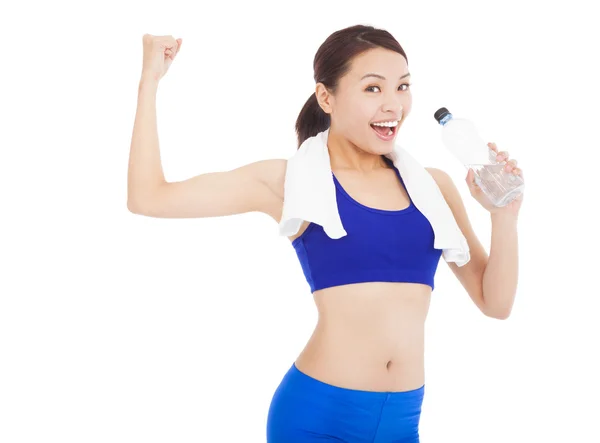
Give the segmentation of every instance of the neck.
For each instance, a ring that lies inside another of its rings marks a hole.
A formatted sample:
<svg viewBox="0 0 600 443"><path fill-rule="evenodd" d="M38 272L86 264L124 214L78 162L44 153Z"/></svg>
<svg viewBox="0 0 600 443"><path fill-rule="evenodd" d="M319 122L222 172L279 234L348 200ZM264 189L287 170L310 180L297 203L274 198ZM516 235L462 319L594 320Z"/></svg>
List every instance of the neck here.
<svg viewBox="0 0 600 443"><path fill-rule="evenodd" d="M331 166L331 170L350 170L367 173L383 168L389 168L384 160L382 155L367 152L361 149L341 134L330 128L328 136L327 145L329 153Z"/></svg>

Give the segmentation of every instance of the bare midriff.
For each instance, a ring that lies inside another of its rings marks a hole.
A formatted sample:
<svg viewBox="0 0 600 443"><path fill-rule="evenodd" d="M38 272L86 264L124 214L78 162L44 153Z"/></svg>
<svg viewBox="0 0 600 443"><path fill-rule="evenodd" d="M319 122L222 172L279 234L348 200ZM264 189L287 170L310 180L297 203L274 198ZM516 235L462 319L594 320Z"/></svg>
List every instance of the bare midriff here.
<svg viewBox="0 0 600 443"><path fill-rule="evenodd" d="M431 297L431 287L423 284L410 283L368 282L339 286L315 291L313 295L319 314L318 323L311 337L295 363L300 371L325 383L344 388L371 391L399 392L417 389L424 385L424 328Z"/></svg>

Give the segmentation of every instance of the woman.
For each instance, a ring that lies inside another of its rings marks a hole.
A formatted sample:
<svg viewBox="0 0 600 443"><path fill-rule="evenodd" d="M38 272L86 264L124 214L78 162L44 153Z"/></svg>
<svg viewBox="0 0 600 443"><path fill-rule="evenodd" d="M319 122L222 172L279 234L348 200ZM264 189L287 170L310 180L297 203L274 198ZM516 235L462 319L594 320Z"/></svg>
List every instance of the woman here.
<svg viewBox="0 0 600 443"><path fill-rule="evenodd" d="M392 151L394 140L412 105L407 58L399 43L386 31L361 25L334 32L318 50L314 62L315 90L302 109L296 123L299 147L305 139L329 128L328 144L340 215L345 224L358 220L372 228L349 232L344 241L354 242L365 263L386 258L386 245L369 243L369 231L393 227L400 236L410 236L415 249L406 252L411 267L420 272L399 281L391 276L365 273L360 282L345 283L348 274L365 270L350 269L330 280L327 256L333 252L336 240L328 239L319 225L305 222L291 240L309 280L320 317L309 342L283 378L272 399L268 414L267 435L268 443L332 441L357 442L419 442L418 428L424 391L424 325L428 311L433 282L441 252L433 248L433 232L411 231L412 227L427 220L413 204L396 167L383 155ZM286 160L276 159L262 160L230 171L205 173L181 182L166 182L162 173L156 132L155 99L156 87L181 47L181 38L144 36L144 65L143 69L129 163L128 209L135 213L156 217L214 217L261 210L278 222L282 214ZM482 313L492 318L507 319L512 307L517 283L517 220L521 197L502 208L494 207L476 185L471 169L465 178L472 196L491 214L492 240L489 258L471 227L460 195L450 177L440 169L426 168L436 181L469 245L471 260L461 268L451 262L447 263ZM499 152L496 159L506 162L506 170L521 175L516 160L508 160L508 152Z"/></svg>

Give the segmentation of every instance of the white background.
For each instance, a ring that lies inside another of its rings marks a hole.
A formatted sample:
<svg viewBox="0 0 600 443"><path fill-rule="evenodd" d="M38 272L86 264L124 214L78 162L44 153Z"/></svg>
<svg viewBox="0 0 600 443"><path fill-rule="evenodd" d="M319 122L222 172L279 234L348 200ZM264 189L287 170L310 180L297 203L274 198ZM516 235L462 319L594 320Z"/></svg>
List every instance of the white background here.
<svg viewBox="0 0 600 443"><path fill-rule="evenodd" d="M0 74L1 219L0 318L0 441L4 443L37 442L264 442L267 413L273 392L310 337L318 314L293 249L269 216L257 213L206 219L155 219L129 213L126 206L127 163L137 99L144 33L184 38L181 51L160 84L157 99L161 156L166 179L173 182L206 172L230 169L265 158L288 158L296 152L294 122L314 86L312 63L316 50L331 32L358 23L388 29L405 49L412 78L413 108L399 135L400 141L422 164L447 170L460 190L476 233L489 252L490 216L468 193L465 169L445 151L433 113L443 105L455 115L473 120L484 138L510 153L523 169L527 186L519 221L520 277L512 317L502 322L481 315L443 259L440 263L426 328L426 389L420 428L422 442L598 442L600 402L598 250L598 122L600 94L597 19L587 2L454 2L379 1L356 4L341 2L181 2L45 3L13 2L0 13L3 52Z"/></svg>

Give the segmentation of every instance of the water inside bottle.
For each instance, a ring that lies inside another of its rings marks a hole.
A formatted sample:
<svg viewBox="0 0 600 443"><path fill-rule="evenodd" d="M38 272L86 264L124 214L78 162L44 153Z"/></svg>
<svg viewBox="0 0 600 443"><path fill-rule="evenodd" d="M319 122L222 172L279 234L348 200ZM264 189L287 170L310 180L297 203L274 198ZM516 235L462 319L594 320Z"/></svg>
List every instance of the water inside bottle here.
<svg viewBox="0 0 600 443"><path fill-rule="evenodd" d="M479 165L469 165L475 171L475 182L482 190L494 205L498 207L504 206L520 195L524 189L524 181L521 176L516 175L510 172L504 170L505 164L483 164Z"/></svg>

